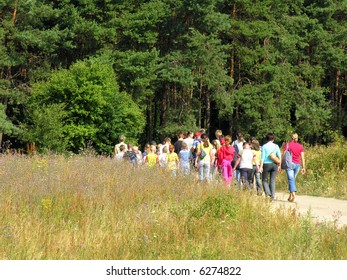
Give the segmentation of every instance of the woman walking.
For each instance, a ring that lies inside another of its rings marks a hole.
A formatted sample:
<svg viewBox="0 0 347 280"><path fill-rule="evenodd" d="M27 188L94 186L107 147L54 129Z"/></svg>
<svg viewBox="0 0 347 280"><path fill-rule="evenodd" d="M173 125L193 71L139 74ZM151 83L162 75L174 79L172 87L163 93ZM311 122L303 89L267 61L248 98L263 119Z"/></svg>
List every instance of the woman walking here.
<svg viewBox="0 0 347 280"><path fill-rule="evenodd" d="M257 191L257 194L262 196L261 172L260 174L259 169L260 168L259 164L261 160L261 152L259 142L258 140L253 140L252 143L252 150L255 155L255 157L253 161L253 175L252 177L254 181Z"/></svg>
<svg viewBox="0 0 347 280"><path fill-rule="evenodd" d="M284 149L283 158L286 152L291 152L292 154L292 162L291 167L287 168L286 171L288 182L289 197L288 200L290 202L294 202L295 198L295 194L297 190L296 185L296 178L300 170L300 162L301 164L301 161L303 166L301 170L302 174L305 174L306 171L305 166L304 148L303 147L299 142L298 144L298 134L294 132L291 136L291 141L285 145Z"/></svg>
<svg viewBox="0 0 347 280"><path fill-rule="evenodd" d="M262 146L261 153L260 171L262 174L262 182L265 193L265 195L270 197L271 201L275 199L275 182L277 173L280 169L279 165L281 157L281 153L278 145L274 143L275 138L273 133L268 133L266 136L267 143ZM270 176L270 182L269 179L269 174Z"/></svg>

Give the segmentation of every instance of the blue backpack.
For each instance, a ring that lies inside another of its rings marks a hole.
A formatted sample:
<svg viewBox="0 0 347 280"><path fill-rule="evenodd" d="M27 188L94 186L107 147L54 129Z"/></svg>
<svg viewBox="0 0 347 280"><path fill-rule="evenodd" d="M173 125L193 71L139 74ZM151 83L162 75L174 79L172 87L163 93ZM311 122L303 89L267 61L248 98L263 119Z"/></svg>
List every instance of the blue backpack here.
<svg viewBox="0 0 347 280"><path fill-rule="evenodd" d="M238 157L239 151L238 145L236 144L233 145L234 151L234 155L233 159L231 163L232 167L234 168L236 162Z"/></svg>
<svg viewBox="0 0 347 280"><path fill-rule="evenodd" d="M129 160L130 164L135 165L137 164L137 157L135 152L131 150L126 152L125 153L123 157L125 159Z"/></svg>
<svg viewBox="0 0 347 280"><path fill-rule="evenodd" d="M286 150L283 158L281 164L281 169L285 170L288 169L292 169L292 152L290 151L290 147L288 142L287 147L287 149Z"/></svg>

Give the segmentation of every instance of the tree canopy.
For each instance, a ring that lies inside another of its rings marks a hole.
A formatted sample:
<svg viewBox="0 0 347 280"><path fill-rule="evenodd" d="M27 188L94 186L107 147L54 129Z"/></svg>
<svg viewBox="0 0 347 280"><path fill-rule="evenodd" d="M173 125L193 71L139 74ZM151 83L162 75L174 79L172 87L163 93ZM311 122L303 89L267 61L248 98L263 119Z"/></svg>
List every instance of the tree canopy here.
<svg viewBox="0 0 347 280"><path fill-rule="evenodd" d="M274 132L279 141L285 140L291 132L297 131L307 143L329 143L338 135L347 135L347 14L347 1L271 0L258 1L242 0L179 0L75 1L71 0L57 1L34 0L12 1L2 0L0 4L0 144L5 140L12 141L18 148L34 141L41 149L78 151L91 141L98 152L110 153L120 134L126 134L133 142L144 143L152 139L161 140L163 136L174 136L179 132L203 127L211 134L217 129L222 129L225 134L233 134L240 129L246 136L255 136L261 139L266 132Z"/></svg>

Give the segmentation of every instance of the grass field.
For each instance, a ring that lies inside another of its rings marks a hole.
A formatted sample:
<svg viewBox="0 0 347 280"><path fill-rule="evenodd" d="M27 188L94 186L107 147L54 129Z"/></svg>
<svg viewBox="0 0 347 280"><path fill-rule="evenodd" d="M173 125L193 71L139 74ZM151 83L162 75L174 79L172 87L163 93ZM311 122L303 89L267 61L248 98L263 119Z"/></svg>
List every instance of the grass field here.
<svg viewBox="0 0 347 280"><path fill-rule="evenodd" d="M2 155L0 161L0 259L22 259L26 260L53 259L102 259L129 260L152 259L187 259L249 259L347 259L347 227L341 229L331 226L314 224L309 218L299 218L294 212L290 213L280 210L274 213L270 211L269 203L262 198L248 193L226 188L219 184L197 185L193 176L173 178L170 173L159 170L150 170L146 168L132 169L127 165L118 164L110 158L90 156L39 156L31 157ZM334 144L327 153L326 148L310 148L306 152L308 172L306 176L299 175L299 192L315 195L333 196L346 199L346 155L345 144ZM278 189L286 189L284 171L277 180Z"/></svg>

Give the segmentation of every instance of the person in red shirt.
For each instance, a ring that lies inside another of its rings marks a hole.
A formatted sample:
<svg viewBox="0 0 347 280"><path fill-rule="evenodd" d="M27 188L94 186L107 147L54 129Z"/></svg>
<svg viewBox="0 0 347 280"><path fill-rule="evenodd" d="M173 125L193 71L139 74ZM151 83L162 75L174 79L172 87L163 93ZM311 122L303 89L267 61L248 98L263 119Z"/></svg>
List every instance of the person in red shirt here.
<svg viewBox="0 0 347 280"><path fill-rule="evenodd" d="M300 170L301 165L300 165L302 162L302 167L301 171L304 175L306 171L305 163L304 150L303 146L299 143L298 142L298 134L294 132L291 136L291 141L284 146L284 151L283 156L289 150L292 154L292 164L291 168L286 169L287 176L288 182L288 189L290 193L289 196L288 201L290 202L294 202L295 198L295 194L297 190L296 185L296 178Z"/></svg>
<svg viewBox="0 0 347 280"><path fill-rule="evenodd" d="M232 141L231 136L227 135L224 139L225 141L225 145L224 145L219 149L218 154L218 166L221 167L221 171L224 179L224 183L226 186L230 186L232 180L233 174L231 163L234 157L234 149L232 145L231 144Z"/></svg>

